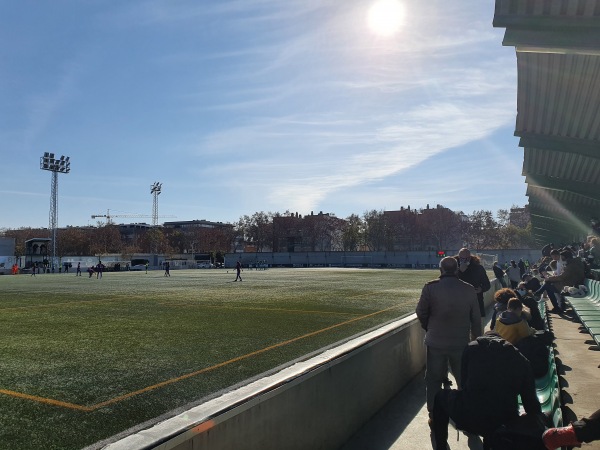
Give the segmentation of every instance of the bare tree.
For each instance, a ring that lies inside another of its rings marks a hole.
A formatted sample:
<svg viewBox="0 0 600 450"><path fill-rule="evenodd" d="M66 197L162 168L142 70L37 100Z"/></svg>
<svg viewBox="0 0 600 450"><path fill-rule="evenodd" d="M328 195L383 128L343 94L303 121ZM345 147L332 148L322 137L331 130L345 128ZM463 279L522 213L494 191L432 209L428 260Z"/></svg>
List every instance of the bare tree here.
<svg viewBox="0 0 600 450"><path fill-rule="evenodd" d="M365 231L365 244L370 251L382 251L386 249L386 225L383 211L370 210L364 213L363 220Z"/></svg>
<svg viewBox="0 0 600 450"><path fill-rule="evenodd" d="M273 223L272 221L273 213L270 212L266 213L262 211L260 212L256 212L251 216L245 215L241 217L237 224L237 230L244 237L244 241L253 245L256 247L257 251L264 251L266 246L270 246L273 241Z"/></svg>
<svg viewBox="0 0 600 450"><path fill-rule="evenodd" d="M342 249L345 251L357 251L362 245L364 241L364 225L362 220L357 214L352 214L346 219L346 223L342 231Z"/></svg>
<svg viewBox="0 0 600 450"><path fill-rule="evenodd" d="M436 207L438 208L426 210L426 214L422 215L423 219L422 221L423 233L430 238L430 241L437 250L444 250L453 247L461 246L462 242L461 235L461 225L463 222L460 215L442 206Z"/></svg>

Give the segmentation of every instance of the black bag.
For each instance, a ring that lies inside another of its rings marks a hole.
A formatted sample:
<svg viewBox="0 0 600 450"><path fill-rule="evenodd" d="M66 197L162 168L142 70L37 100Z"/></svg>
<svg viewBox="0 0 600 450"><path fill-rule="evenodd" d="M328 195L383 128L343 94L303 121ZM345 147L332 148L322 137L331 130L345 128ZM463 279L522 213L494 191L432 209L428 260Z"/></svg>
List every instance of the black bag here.
<svg viewBox="0 0 600 450"><path fill-rule="evenodd" d="M553 426L549 417L542 414L538 416L530 416L525 414L520 416L516 419L498 428L494 433L489 444L492 450L546 450L542 437L543 433L549 426Z"/></svg>
<svg viewBox="0 0 600 450"><path fill-rule="evenodd" d="M551 332L539 332L534 335L526 337L518 341L515 346L520 352L524 356L528 359L532 366L534 377L538 378L546 375L549 368L549 345L551 344L554 337Z"/></svg>

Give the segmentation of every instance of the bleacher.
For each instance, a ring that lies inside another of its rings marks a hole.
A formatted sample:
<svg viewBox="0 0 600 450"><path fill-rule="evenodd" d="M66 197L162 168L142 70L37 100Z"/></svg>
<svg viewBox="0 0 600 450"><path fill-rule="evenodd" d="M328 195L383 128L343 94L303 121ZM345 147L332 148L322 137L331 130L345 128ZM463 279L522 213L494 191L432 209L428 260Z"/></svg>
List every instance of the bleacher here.
<svg viewBox="0 0 600 450"><path fill-rule="evenodd" d="M549 351L548 371L545 376L535 379L537 395L543 412L553 419L552 420L555 426L562 426L563 424L560 396L560 389L558 373L553 346L551 344ZM550 331L550 325L548 319L548 314L545 301L539 301L538 305L541 315L544 319L546 331ZM521 412L524 412L524 410L521 405Z"/></svg>
<svg viewBox="0 0 600 450"><path fill-rule="evenodd" d="M574 312L582 324L592 337L596 344L600 347L600 281L596 280L586 279L585 284L588 290L588 296L578 298L570 297L566 297Z"/></svg>

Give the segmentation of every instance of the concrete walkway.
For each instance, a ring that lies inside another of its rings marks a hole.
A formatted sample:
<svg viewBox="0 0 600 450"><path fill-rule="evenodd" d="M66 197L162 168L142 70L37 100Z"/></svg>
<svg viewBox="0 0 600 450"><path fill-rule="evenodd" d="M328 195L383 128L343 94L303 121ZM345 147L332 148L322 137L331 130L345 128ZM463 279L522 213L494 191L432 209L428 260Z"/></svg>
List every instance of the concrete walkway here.
<svg viewBox="0 0 600 450"><path fill-rule="evenodd" d="M549 320L550 329L555 333L556 356L561 386L561 398L565 424L580 417L589 415L600 408L600 352L589 335L573 318L573 313L561 315L551 314ZM351 440L344 445L340 450L395 450L418 449L429 450L433 448L432 439L427 421L428 416L425 405L425 394L424 373L421 373L354 435ZM452 450L473 449L483 449L479 438L469 440L466 435L450 428L449 433L449 446ZM600 441L584 444L583 449L593 449L600 450Z"/></svg>

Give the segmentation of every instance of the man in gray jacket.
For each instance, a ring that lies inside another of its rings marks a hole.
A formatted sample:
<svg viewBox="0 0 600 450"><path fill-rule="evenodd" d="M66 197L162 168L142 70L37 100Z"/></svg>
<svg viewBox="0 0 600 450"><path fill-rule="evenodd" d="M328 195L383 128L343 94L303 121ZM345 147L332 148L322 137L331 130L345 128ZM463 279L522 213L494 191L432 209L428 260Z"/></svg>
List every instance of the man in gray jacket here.
<svg viewBox="0 0 600 450"><path fill-rule="evenodd" d="M441 259L440 266L441 274L439 278L425 284L416 308L416 314L422 326L426 331L425 342L427 349L426 390L427 408L431 416L435 395L441 390L443 381L448 378L448 364L458 384L460 381L461 361L463 350L467 344L482 334L482 327L477 295L474 287L470 284L460 280L457 275L458 269L458 264L455 258L448 257Z"/></svg>

